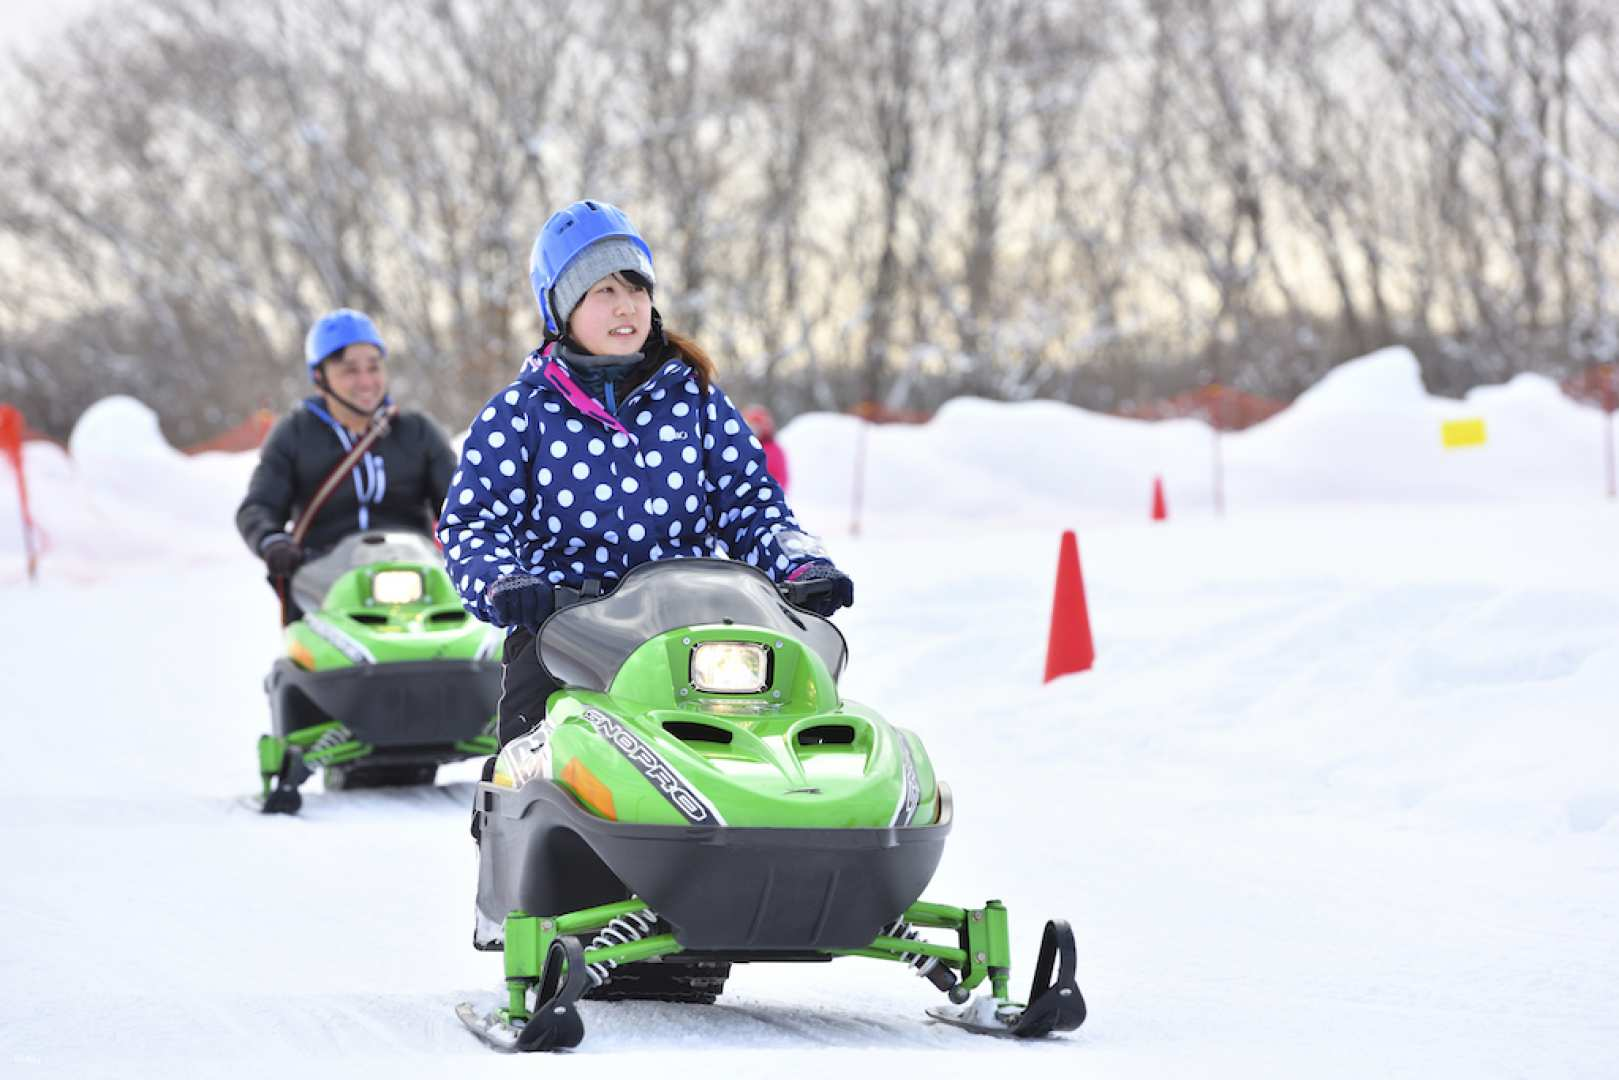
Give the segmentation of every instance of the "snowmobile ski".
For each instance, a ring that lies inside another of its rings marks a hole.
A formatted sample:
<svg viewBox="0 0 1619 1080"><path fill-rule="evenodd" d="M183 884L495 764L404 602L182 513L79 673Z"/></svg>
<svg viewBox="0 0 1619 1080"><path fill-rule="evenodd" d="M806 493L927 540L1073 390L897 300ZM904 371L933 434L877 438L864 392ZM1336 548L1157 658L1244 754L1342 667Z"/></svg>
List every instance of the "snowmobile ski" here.
<svg viewBox="0 0 1619 1080"><path fill-rule="evenodd" d="M520 1030L499 1017L498 1012L481 1013L469 1002L461 1002L455 1006L456 1015L472 1034L493 1050L504 1053L515 1053L517 1040Z"/></svg>
<svg viewBox="0 0 1619 1080"><path fill-rule="evenodd" d="M992 997L979 997L963 1006L939 1006L925 1010L931 1019L977 1034L1019 1038L1043 1038L1056 1031L1076 1030L1086 1019L1087 1007L1075 981L1076 953L1072 931L1065 920L1051 920L1046 925L1027 1006L1019 1008L998 1002Z"/></svg>
<svg viewBox="0 0 1619 1080"><path fill-rule="evenodd" d="M543 976L536 989L537 1003L528 1017L519 1022L498 1012L481 1016L468 1002L457 1005L456 1013L472 1033L487 1045L501 1052L544 1052L571 1049L583 1041L584 1027L575 1005L592 982L584 957L584 947L576 940L564 937L553 940L547 952Z"/></svg>

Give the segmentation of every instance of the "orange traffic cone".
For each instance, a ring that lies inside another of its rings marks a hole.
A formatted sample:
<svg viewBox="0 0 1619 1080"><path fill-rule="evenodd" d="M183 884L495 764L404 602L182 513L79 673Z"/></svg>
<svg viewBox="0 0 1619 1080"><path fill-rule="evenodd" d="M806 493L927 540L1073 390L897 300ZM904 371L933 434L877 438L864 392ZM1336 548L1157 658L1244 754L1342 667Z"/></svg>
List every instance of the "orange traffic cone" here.
<svg viewBox="0 0 1619 1080"><path fill-rule="evenodd" d="M1151 513L1151 521L1162 521L1167 520L1167 507L1161 477L1155 476L1154 480Z"/></svg>
<svg viewBox="0 0 1619 1080"><path fill-rule="evenodd" d="M1075 533L1069 529L1062 537L1057 574L1044 681L1049 682L1061 675L1089 670L1093 663L1095 656Z"/></svg>

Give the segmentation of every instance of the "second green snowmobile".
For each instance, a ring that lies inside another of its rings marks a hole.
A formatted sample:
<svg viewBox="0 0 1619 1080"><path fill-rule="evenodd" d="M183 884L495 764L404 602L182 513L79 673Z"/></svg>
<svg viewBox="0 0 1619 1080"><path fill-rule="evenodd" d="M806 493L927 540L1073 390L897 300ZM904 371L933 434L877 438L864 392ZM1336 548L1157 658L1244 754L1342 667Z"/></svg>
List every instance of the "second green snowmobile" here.
<svg viewBox="0 0 1619 1080"><path fill-rule="evenodd" d="M299 786L321 767L328 790L432 783L438 765L496 753L495 716L501 685L500 632L471 617L463 608L430 538L413 533L370 531L346 536L332 551L302 568L290 583L303 616L284 627L285 655L275 661L264 685L271 705L272 732L258 743L263 812L296 813L303 804Z"/></svg>

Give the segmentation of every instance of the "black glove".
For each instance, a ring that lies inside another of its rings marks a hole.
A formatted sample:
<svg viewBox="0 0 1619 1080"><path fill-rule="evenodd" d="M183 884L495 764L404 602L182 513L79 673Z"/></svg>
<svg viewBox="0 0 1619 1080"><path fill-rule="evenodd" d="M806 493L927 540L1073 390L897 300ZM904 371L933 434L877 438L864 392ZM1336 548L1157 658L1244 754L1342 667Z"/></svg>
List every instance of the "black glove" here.
<svg viewBox="0 0 1619 1080"><path fill-rule="evenodd" d="M853 584L851 579L828 561L816 560L803 565L791 575L785 586L786 598L795 605L822 616L829 616L839 608L853 606Z"/></svg>
<svg viewBox="0 0 1619 1080"><path fill-rule="evenodd" d="M269 535L261 542L259 551L271 577L290 577L304 560L304 553L301 547L292 537L285 533L277 532Z"/></svg>
<svg viewBox="0 0 1619 1080"><path fill-rule="evenodd" d="M497 625L512 627L519 626L537 634L541 625L555 608L553 587L543 579L525 573L513 573L500 578L488 588L486 595Z"/></svg>

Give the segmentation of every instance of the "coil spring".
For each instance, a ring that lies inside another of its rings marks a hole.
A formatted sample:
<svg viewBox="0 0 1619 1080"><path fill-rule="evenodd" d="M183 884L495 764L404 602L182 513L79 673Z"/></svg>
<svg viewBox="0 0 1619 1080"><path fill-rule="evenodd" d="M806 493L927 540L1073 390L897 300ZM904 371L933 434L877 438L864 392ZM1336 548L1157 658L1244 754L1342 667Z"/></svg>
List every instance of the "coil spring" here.
<svg viewBox="0 0 1619 1080"><path fill-rule="evenodd" d="M309 759L318 759L321 754L353 739L352 731L340 725L325 733L304 752L304 758Z"/></svg>
<svg viewBox="0 0 1619 1080"><path fill-rule="evenodd" d="M592 940L587 950L627 944L647 937L655 927L659 917L655 911L647 909L613 918ZM610 960L587 965L589 974L595 986L600 986L609 979L613 968L619 966L617 961Z"/></svg>
<svg viewBox="0 0 1619 1080"><path fill-rule="evenodd" d="M913 953L903 953L901 959L913 968L916 975L927 977L938 964L937 958ZM902 921L897 921L884 929L884 936L906 940L921 941L921 936L915 929Z"/></svg>

